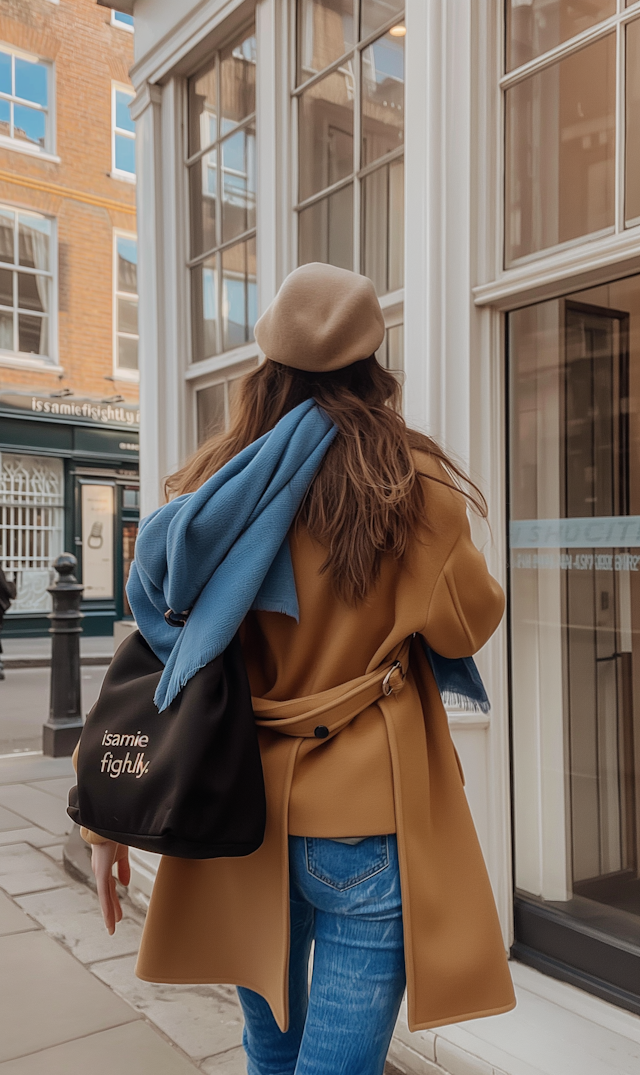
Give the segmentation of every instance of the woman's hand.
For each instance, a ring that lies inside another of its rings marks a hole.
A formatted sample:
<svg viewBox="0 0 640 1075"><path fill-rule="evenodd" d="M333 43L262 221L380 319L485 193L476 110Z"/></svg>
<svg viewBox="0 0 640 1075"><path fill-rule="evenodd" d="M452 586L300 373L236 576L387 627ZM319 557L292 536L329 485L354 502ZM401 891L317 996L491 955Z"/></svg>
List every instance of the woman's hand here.
<svg viewBox="0 0 640 1075"><path fill-rule="evenodd" d="M130 869L128 851L128 847L109 840L100 844L92 844L91 864L96 881L99 900L106 928L109 934L113 935L117 924L122 918L122 911L116 888L116 880L113 874L113 865L117 863L118 880L125 886L129 884L130 878Z"/></svg>

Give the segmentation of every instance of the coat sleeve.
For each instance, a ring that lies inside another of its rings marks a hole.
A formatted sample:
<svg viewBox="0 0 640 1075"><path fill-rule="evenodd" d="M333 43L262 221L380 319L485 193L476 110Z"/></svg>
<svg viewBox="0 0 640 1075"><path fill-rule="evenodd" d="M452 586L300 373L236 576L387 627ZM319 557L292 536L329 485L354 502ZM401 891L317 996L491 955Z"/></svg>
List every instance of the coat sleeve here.
<svg viewBox="0 0 640 1075"><path fill-rule="evenodd" d="M495 631L503 615L505 602L503 591L498 583L489 573L484 556L473 543L465 508L458 513L459 532L434 586L426 620L421 632L430 647L445 658L469 657L481 648Z"/></svg>
<svg viewBox="0 0 640 1075"><path fill-rule="evenodd" d="M80 830L81 837L87 844L99 844L109 842L104 838L81 825ZM72 757L72 763L75 771L77 774L77 763L79 748L79 742L75 748Z"/></svg>

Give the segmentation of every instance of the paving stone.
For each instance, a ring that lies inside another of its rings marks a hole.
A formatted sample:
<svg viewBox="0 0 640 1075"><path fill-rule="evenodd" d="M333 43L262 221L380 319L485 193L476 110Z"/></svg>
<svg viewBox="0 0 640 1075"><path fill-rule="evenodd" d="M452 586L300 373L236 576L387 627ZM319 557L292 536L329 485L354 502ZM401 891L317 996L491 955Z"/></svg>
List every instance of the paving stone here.
<svg viewBox="0 0 640 1075"><path fill-rule="evenodd" d="M34 847L44 847L58 843L60 838L38 827L33 826L25 828L6 831L0 831L0 846L24 842Z"/></svg>
<svg viewBox="0 0 640 1075"><path fill-rule="evenodd" d="M47 793L64 801L66 807L69 790L75 783L75 775L66 776L29 782L28 786Z"/></svg>
<svg viewBox="0 0 640 1075"><path fill-rule="evenodd" d="M439 1036L436 1031L436 1062L453 1075L493 1075L493 1068L491 1064L484 1060L467 1052L456 1045Z"/></svg>
<svg viewBox="0 0 640 1075"><path fill-rule="evenodd" d="M65 835L70 832L73 825L71 818L67 815L65 805L60 799L25 784L14 784L0 787L0 805L18 814L32 824L45 829L57 835Z"/></svg>
<svg viewBox="0 0 640 1075"><path fill-rule="evenodd" d="M118 925L114 936L108 936L96 896L81 885L39 892L17 898L15 902L45 928L48 934L66 946L83 964L138 952L142 927L127 915Z"/></svg>
<svg viewBox="0 0 640 1075"><path fill-rule="evenodd" d="M45 855L24 843L19 843L0 847L0 887L10 894L15 895L63 886L69 883L65 872Z"/></svg>
<svg viewBox="0 0 640 1075"><path fill-rule="evenodd" d="M239 1047L231 1050L221 1055L213 1056L204 1061L200 1066L200 1070L207 1075L247 1075L247 1062L246 1055L243 1048ZM0 1065L0 1075L2 1075L2 1068Z"/></svg>
<svg viewBox="0 0 640 1075"><path fill-rule="evenodd" d="M50 778L68 777L73 778L74 774L73 766L70 757L62 758L52 758L41 755L25 755L15 754L0 759L0 785L7 785L37 781Z"/></svg>
<svg viewBox="0 0 640 1075"><path fill-rule="evenodd" d="M38 929L37 924L30 919L13 901L3 893L0 892L0 936Z"/></svg>
<svg viewBox="0 0 640 1075"><path fill-rule="evenodd" d="M0 937L0 1011L2 1015L2 1033L0 1037L0 1061L6 1061L137 1019L134 1011L93 976L44 932L40 930Z"/></svg>
<svg viewBox="0 0 640 1075"><path fill-rule="evenodd" d="M138 1011L143 1013L192 1058L201 1060L240 1045L243 1023L239 1003L217 987L208 985L171 985L142 982L134 976L135 957L126 957L92 965L93 972Z"/></svg>
<svg viewBox="0 0 640 1075"><path fill-rule="evenodd" d="M42 852L55 861L62 864L63 860L64 844L55 844L48 847L43 847Z"/></svg>
<svg viewBox="0 0 640 1075"><path fill-rule="evenodd" d="M26 828L30 826L30 822L17 814L0 806L0 832L3 831L15 830L21 828Z"/></svg>
<svg viewBox="0 0 640 1075"><path fill-rule="evenodd" d="M140 1019L128 1024L94 1034L23 1057L0 1064L0 1075L85 1075L113 1075L115 1071L133 1075L193 1075L198 1069L181 1055L152 1028ZM226 1072L226 1068L219 1068L220 1072Z"/></svg>

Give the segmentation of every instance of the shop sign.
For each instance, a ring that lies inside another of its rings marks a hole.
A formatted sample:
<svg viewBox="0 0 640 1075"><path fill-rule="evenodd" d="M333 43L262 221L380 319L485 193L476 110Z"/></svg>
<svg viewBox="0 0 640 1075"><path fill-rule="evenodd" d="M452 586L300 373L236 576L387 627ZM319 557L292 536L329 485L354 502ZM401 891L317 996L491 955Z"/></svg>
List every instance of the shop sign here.
<svg viewBox="0 0 640 1075"><path fill-rule="evenodd" d="M111 599L114 595L114 486L107 484L96 484L82 483L81 488L82 530L82 576L85 599Z"/></svg>
<svg viewBox="0 0 640 1075"><path fill-rule="evenodd" d="M140 415L139 407L133 404L100 402L72 397L41 396L32 394L2 393L0 397L0 407L45 416L49 418L66 420L71 419L78 419L100 424L117 424L130 426L136 429L139 425Z"/></svg>

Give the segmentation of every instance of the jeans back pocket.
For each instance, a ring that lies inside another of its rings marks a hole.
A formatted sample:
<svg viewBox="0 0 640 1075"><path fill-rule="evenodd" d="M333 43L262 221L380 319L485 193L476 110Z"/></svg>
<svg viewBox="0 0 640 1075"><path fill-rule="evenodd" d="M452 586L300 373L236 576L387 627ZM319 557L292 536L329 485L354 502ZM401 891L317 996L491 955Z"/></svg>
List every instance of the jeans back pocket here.
<svg viewBox="0 0 640 1075"><path fill-rule="evenodd" d="M343 891L353 887L379 873L389 866L389 854L388 837L384 835L369 837L354 845L344 844L330 839L309 837L305 838L306 864L309 874L321 882L338 891Z"/></svg>

